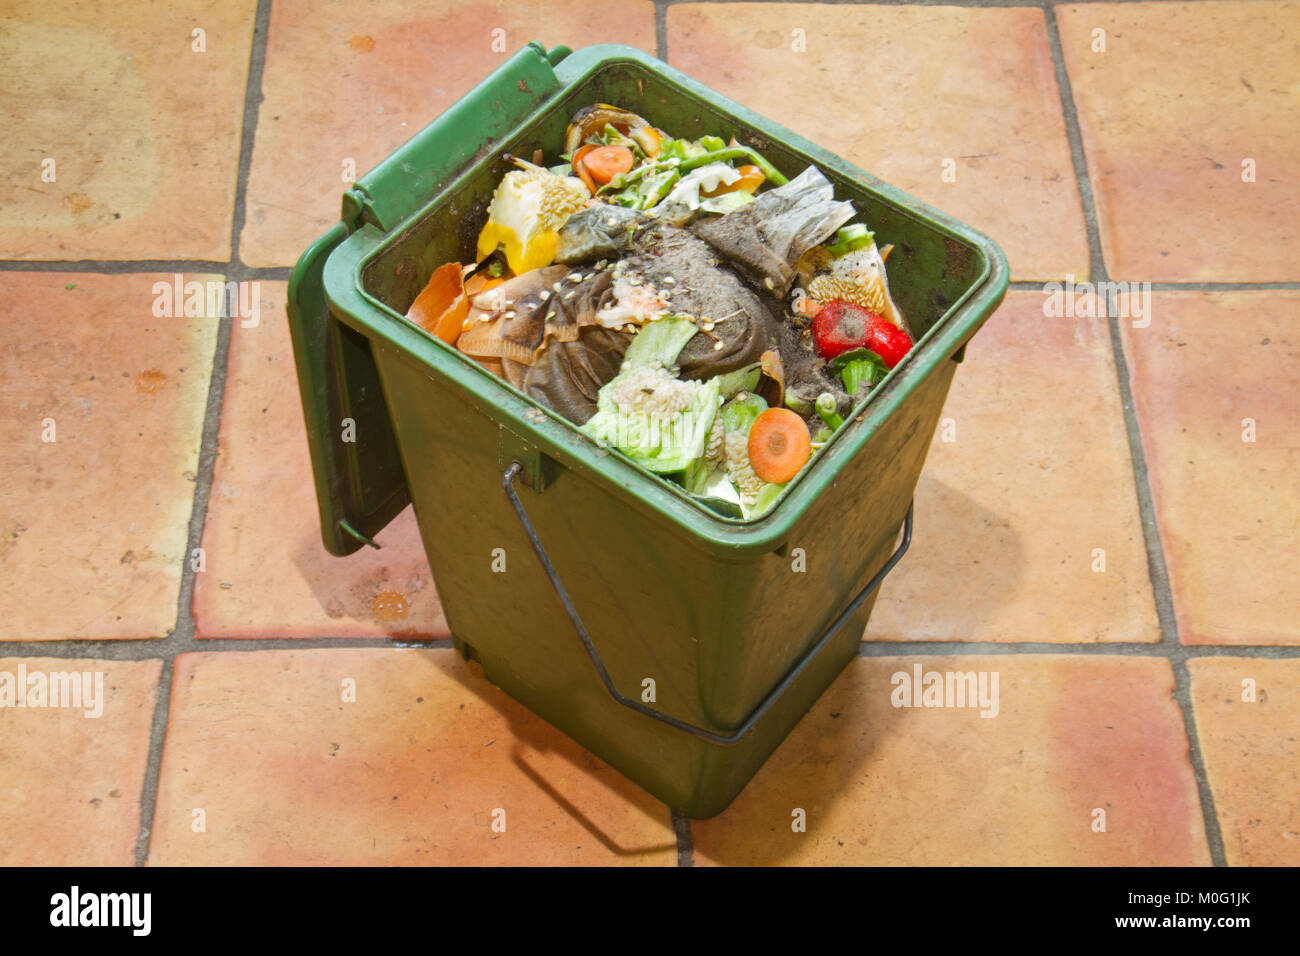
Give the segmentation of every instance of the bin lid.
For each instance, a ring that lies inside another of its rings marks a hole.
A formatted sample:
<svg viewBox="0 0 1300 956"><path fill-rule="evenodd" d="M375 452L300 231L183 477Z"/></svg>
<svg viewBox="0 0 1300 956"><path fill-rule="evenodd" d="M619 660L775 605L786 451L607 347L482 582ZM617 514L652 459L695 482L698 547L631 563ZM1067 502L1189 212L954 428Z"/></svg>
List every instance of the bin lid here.
<svg viewBox="0 0 1300 956"><path fill-rule="evenodd" d="M505 60L501 66L422 130L358 180L342 197L341 220L305 251L290 275L287 306L324 542L331 554L346 555L367 544L376 547L374 536L410 502L406 482L368 340L332 318L322 275L328 258L348 236L361 229L386 234L424 206L457 171L492 147L515 126L518 116L536 108L561 86L552 67L571 52L566 46L547 49L534 41Z"/></svg>
<svg viewBox="0 0 1300 956"><path fill-rule="evenodd" d="M329 255L349 234L348 224L339 222L312 245L302 257L290 276L287 309L324 544L335 555L349 554L365 544L378 547L373 538L410 500L368 344L332 319L321 275Z"/></svg>

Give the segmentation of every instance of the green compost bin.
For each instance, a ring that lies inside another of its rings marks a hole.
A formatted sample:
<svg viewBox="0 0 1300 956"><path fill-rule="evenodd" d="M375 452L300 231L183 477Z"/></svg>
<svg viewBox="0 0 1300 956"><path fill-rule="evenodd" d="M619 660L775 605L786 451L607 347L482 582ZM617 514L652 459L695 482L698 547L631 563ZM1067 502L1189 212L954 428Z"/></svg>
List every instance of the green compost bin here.
<svg viewBox="0 0 1300 956"><path fill-rule="evenodd" d="M362 547L411 502L455 644L496 685L688 818L705 818L725 809L858 650L879 583L910 540L912 495L963 347L1004 296L1009 270L994 242L634 48L614 45L546 50L536 43L522 49L345 193L341 220L305 252L290 277L288 311L326 549L340 556ZM731 136L758 149L788 177L815 163L893 251L888 261L890 289L918 336L916 345L762 518L748 521L719 516L614 451L601 448L570 424L402 317L439 264L472 260L487 204L508 166L503 154L557 156L568 120L580 108L599 101L626 107L679 137ZM969 529L922 529L919 534L964 534Z"/></svg>

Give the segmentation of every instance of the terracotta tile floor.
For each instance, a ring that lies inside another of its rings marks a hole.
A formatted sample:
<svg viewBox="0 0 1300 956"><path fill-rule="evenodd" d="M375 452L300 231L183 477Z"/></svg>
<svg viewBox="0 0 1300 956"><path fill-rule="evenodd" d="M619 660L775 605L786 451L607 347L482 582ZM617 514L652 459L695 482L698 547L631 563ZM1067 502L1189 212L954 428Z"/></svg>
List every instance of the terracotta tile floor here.
<svg viewBox="0 0 1300 956"><path fill-rule="evenodd" d="M255 0L214 3L203 0L175 0L161 9L122 1L91 21L77 0L15 0L6 3L0 41L0 117L15 147L0 152L0 181L10 184L0 236L0 255L12 259L78 260L83 259L228 259Z"/></svg>
<svg viewBox="0 0 1300 956"><path fill-rule="evenodd" d="M1191 659L1192 698L1216 805L1222 809L1224 848L1229 864L1294 865L1300 837L1300 698L1300 661L1235 657Z"/></svg>
<svg viewBox="0 0 1300 956"><path fill-rule="evenodd" d="M759 3L683 4L668 8L668 62L728 96L772 118L896 186L990 233L1011 260L1013 279L1046 279L1088 273L1088 250L1043 12L1032 8L980 9L950 7ZM780 82L754 82L758 76L782 77Z"/></svg>
<svg viewBox="0 0 1300 956"><path fill-rule="evenodd" d="M174 289L174 275L110 275L0 272L0 321L7 333L0 355L0 386L5 414L0 422L0 519L5 534L0 546L0 641L165 637L174 625L199 462L201 435L217 337L217 318L153 315L155 282ZM218 282L222 277L187 274L181 282Z"/></svg>
<svg viewBox="0 0 1300 956"><path fill-rule="evenodd" d="M1300 499L1297 495L1296 470L1300 449L1300 292L1166 292L1154 294L1150 328L1121 325L1162 538L1169 561L1174 604L1184 644L1300 644L1300 619L1296 612L1297 583L1300 579ZM1249 375L1233 374L1233 366L1249 369Z"/></svg>
<svg viewBox="0 0 1300 956"><path fill-rule="evenodd" d="M0 866L130 865L135 858L140 829L140 807L162 662L158 660L124 661L0 657L0 687L9 679L34 690L43 681L48 688L78 685L83 696L70 698L80 707L6 707L0 710L0 831Z"/></svg>
<svg viewBox="0 0 1300 956"><path fill-rule="evenodd" d="M1157 641L1160 637L1106 318L1044 318L1042 292L1013 291L971 344L955 380L917 492L917 535L906 559L883 585L868 631L868 639L1071 643ZM1008 412L1015 409L1015 432L1007 433Z"/></svg>
<svg viewBox="0 0 1300 956"><path fill-rule="evenodd" d="M1102 245L1111 276L1130 281L1300 281L1300 197L1293 184L1300 174L1300 123L1294 122L1300 67L1294 40L1300 28L1300 5L1259 0L1204 3L1075 4L1058 8L1062 49L1072 85L1096 200Z"/></svg>
<svg viewBox="0 0 1300 956"><path fill-rule="evenodd" d="M452 650L388 649L186 654L178 658L150 860L163 865L206 864L581 864L675 865L677 851L669 810L495 688ZM207 827L196 833L195 810L204 811Z"/></svg>
<svg viewBox="0 0 1300 956"><path fill-rule="evenodd" d="M694 824L696 858L701 862L746 865L798 864L903 865L1207 865L1210 860L1182 717L1172 695L1174 680L1168 661L1153 658L1013 655L862 659L852 662L724 815ZM998 707L986 720L977 709L894 707L895 674L912 675L919 666L922 673L960 671L998 677ZM795 808L806 812L806 832L791 827Z"/></svg>
<svg viewBox="0 0 1300 956"><path fill-rule="evenodd" d="M207 558L206 572L195 577L194 615L198 637L399 637L409 639L449 637L414 518L409 508L378 537L381 550L366 549L345 560L328 554L321 544L317 506L288 329L283 319L286 283L265 282L260 297L269 320L248 329L236 322L232 330L217 456L202 543Z"/></svg>
<svg viewBox="0 0 1300 956"><path fill-rule="evenodd" d="M0 166L20 188L0 234L0 687L0 864L1035 864L1296 865L1300 860L1296 733L1300 680L1300 495L1300 390L1297 124L1300 5L1262 2L1084 3L1043 7L675 2L658 24L651 0L616 0L599 26L579 1L363 4L255 0L224 5L188 1L147 17L125 2L106 30L85 30L72 3L9 4L0 36L10 149ZM613 41L640 47L998 239L1017 281L959 367L916 494L915 544L884 585L858 654L722 815L690 822L501 691L456 652L410 509L377 536L382 548L336 559L323 551L285 312L288 268L337 215L344 159L364 173L527 40L574 46ZM161 301L176 277L259 294L258 322ZM1082 290L1063 315L1045 282L1085 281L1091 266L1134 286ZM973 696L939 708L923 689L930 674Z"/></svg>
<svg viewBox="0 0 1300 956"><path fill-rule="evenodd" d="M321 17L318 4L303 0L281 0L272 5L261 109L247 192L245 228L240 241L240 259L251 266L292 266L310 242L337 220L345 161L362 175L458 99L511 53L532 40L574 48L604 42L619 42L654 52L654 13L650 0L611 0L603 6L604 16L592 18L587 0L535 0L525 3L472 0L403 0L383 4L339 3Z"/></svg>

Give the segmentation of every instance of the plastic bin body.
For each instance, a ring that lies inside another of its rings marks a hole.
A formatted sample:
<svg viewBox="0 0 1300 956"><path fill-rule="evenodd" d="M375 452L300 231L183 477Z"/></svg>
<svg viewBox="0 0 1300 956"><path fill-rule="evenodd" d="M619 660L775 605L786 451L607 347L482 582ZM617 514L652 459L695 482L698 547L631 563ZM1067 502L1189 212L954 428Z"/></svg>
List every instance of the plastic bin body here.
<svg viewBox="0 0 1300 956"><path fill-rule="evenodd" d="M360 547L411 501L456 646L480 662L488 679L675 809L693 818L723 810L857 651L875 595L859 608L737 744L721 746L623 707L606 692L502 488L502 472L515 460L524 466L518 494L619 692L638 701L649 677L658 711L724 736L740 726L891 556L963 346L1002 299L1008 277L1004 256L990 240L716 94L640 51L611 45L549 54L534 45L520 51L466 97L363 179L344 199L344 220L306 252L291 276L289 311L326 547L340 555ZM594 101L624 105L677 136L722 135L753 145L789 177L815 163L864 214L879 243L895 245L888 262L892 293L918 334L918 344L763 518L748 523L712 515L671 486L583 437L576 428L401 318L434 269L448 260L469 261L506 153L557 155L569 116ZM346 418L354 422L355 443L340 440Z"/></svg>

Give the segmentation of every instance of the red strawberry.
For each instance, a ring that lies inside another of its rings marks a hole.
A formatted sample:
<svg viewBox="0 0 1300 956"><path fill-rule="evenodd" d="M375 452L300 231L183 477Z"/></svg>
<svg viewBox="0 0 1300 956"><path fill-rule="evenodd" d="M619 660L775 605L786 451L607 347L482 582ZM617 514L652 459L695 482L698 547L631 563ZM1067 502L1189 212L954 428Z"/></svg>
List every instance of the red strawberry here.
<svg viewBox="0 0 1300 956"><path fill-rule="evenodd" d="M880 356L887 368L893 369L911 349L913 342L907 333L882 317L873 315L865 347Z"/></svg>
<svg viewBox="0 0 1300 956"><path fill-rule="evenodd" d="M814 350L819 357L829 360L845 352L865 347L871 320L877 318L870 311L853 303L842 300L834 300L825 305L814 317L812 324Z"/></svg>
<svg viewBox="0 0 1300 956"><path fill-rule="evenodd" d="M860 348L866 348L880 356L887 367L892 369L912 347L912 341L906 333L881 316L853 303L842 300L834 300L825 305L813 319L812 326L814 350L819 357L829 360L845 352Z"/></svg>

